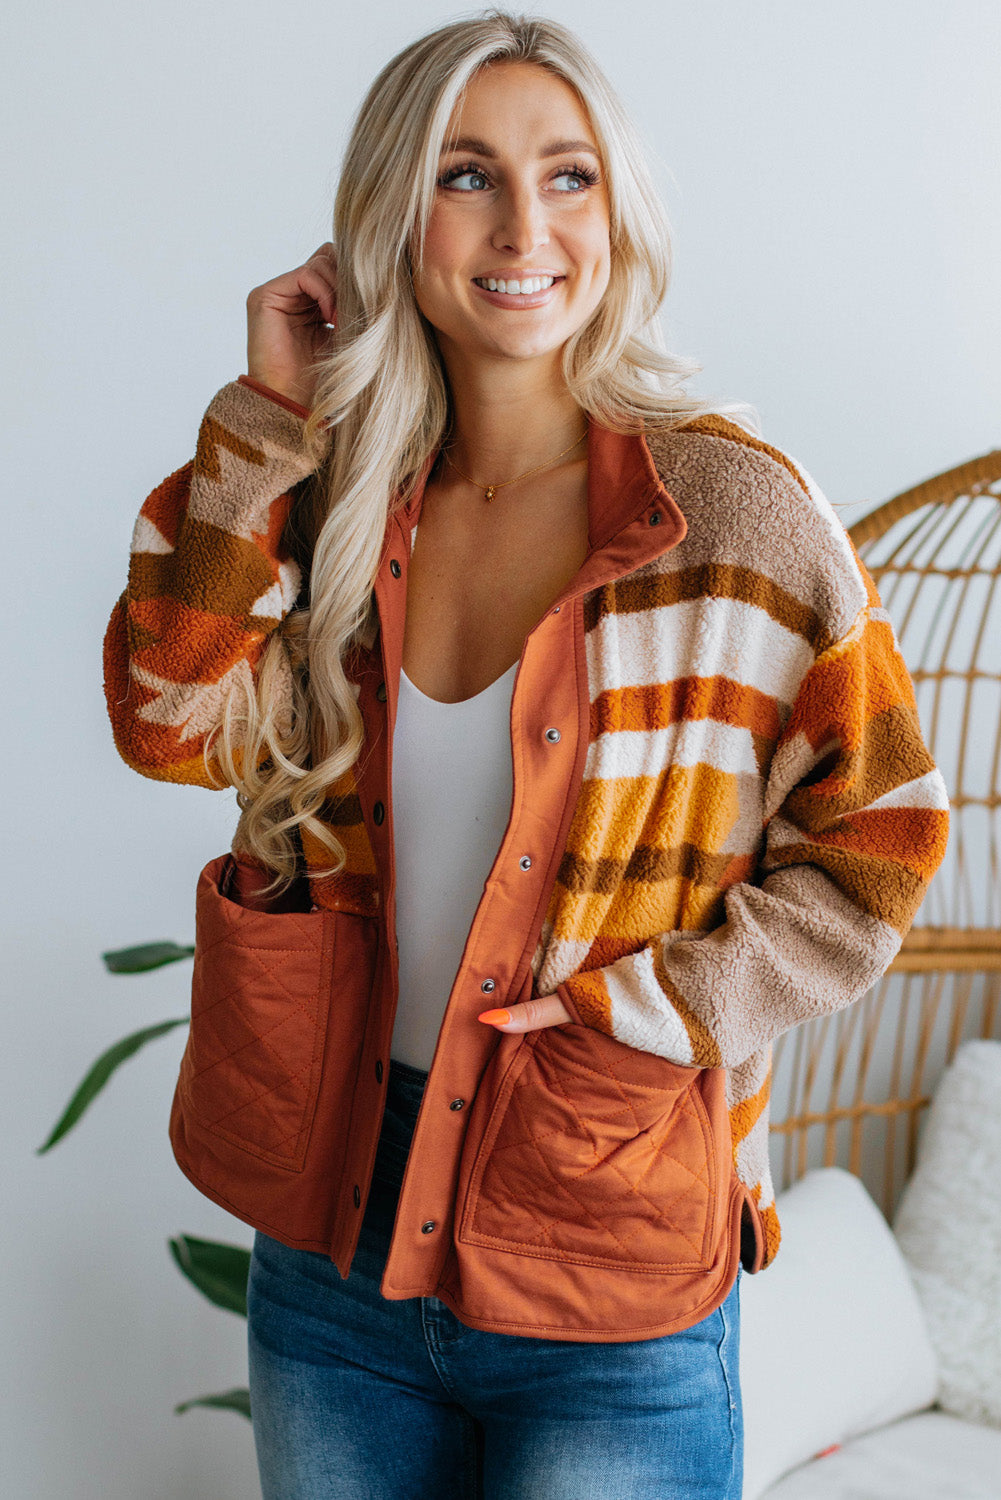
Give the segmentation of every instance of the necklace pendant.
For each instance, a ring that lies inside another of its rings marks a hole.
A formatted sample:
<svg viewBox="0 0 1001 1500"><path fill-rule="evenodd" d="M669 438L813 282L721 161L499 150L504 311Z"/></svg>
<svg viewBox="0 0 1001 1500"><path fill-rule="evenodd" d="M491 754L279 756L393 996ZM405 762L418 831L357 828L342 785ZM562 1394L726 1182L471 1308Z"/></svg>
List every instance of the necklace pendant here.
<svg viewBox="0 0 1001 1500"><path fill-rule="evenodd" d="M495 486L489 486L485 488L484 495L485 500L489 502L493 499L495 491Z"/></svg>

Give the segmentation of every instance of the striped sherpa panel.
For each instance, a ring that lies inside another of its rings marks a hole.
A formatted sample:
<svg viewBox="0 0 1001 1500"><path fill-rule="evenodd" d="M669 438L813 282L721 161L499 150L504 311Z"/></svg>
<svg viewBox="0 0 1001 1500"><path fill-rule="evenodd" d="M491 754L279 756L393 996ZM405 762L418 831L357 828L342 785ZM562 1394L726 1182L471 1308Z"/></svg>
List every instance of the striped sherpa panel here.
<svg viewBox="0 0 1001 1500"><path fill-rule="evenodd" d="M920 739L910 682L879 600L831 508L799 464L721 417L647 439L658 471L687 519L687 536L663 557L584 597L591 735L578 803L533 964L537 993L561 992L590 1026L683 1065L725 1066L735 1166L763 1213L769 1262L780 1241L767 1153L771 1042L783 1030L856 999L890 962L943 850L946 830L946 790ZM150 496L136 525L128 589L114 612L106 641L106 685L116 741L125 759L146 775L211 786L201 753L231 679L250 679L264 642L296 597L300 575L279 544L294 485L305 476L299 417L235 381L220 392L206 412L195 459ZM347 847L348 865L338 877L312 883L318 903L367 908L376 869L350 773L331 792L325 815ZM304 836L305 855L314 868L326 862L322 845Z"/></svg>
<svg viewBox="0 0 1001 1500"><path fill-rule="evenodd" d="M111 619L105 650L107 703L119 752L130 766L160 779L212 786L218 781L202 759L205 737L220 720L225 698L238 679L249 685L264 642L296 600L302 581L299 567L279 547L295 484L310 472L301 452L302 422L292 413L234 383L216 395L201 424L195 458L163 482L145 501L133 531L128 583ZM292 691L288 682L280 691L279 722L289 723ZM259 421L261 404L270 407L265 425Z"/></svg>
<svg viewBox="0 0 1001 1500"><path fill-rule="evenodd" d="M682 1065L725 1066L735 1166L763 1212L769 1261L780 1239L767 1152L771 1043L783 1030L858 1000L892 960L945 848L947 791L921 739L912 688L889 622L843 528L812 480L794 461L717 416L648 439L659 473L687 519L688 533L672 551L588 596L585 618L592 736L579 800L533 964L539 993L559 992L586 1025Z"/></svg>

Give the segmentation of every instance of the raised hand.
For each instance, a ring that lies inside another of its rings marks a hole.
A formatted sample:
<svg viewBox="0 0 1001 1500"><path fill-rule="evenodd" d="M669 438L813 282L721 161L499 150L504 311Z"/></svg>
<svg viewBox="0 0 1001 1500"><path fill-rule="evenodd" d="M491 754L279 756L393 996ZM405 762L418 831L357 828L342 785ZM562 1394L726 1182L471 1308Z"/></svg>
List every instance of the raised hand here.
<svg viewBox="0 0 1001 1500"><path fill-rule="evenodd" d="M248 375L309 409L312 403L316 376L308 373L310 365L329 351L336 318L336 259L333 242L325 242L301 266L252 289L247 299L248 331Z"/></svg>

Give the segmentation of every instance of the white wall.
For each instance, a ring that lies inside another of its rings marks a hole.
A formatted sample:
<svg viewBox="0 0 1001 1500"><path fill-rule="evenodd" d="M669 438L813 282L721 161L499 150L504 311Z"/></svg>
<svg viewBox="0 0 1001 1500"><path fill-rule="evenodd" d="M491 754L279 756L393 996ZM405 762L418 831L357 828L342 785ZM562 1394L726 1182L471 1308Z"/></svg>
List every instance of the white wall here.
<svg viewBox="0 0 1001 1500"><path fill-rule="evenodd" d="M249 1232L202 1199L172 1166L165 1123L184 1032L178 1032L132 1063L73 1135L45 1159L33 1155L87 1063L112 1038L185 1009L185 968L125 980L105 974L100 951L157 937L191 938L195 873L228 845L236 812L230 796L142 781L117 759L104 713L99 652L106 618L125 581L130 528L145 493L190 456L200 416L214 392L244 368L244 300L250 287L296 264L326 237L338 162L351 116L376 69L412 36L458 13L418 0L331 6L314 0L147 0L141 8L94 0L38 0L9 16L3 109L7 126L3 280L7 596L17 638L7 656L5 757L7 1026L4 1042L3 1389L5 1492L38 1500L243 1500L256 1493L250 1433L240 1417L203 1411L175 1418L173 1402L244 1381L243 1323L204 1304L170 1265L164 1241L180 1231L249 1243ZM626 7L554 0L547 12L574 25L604 63L656 151L677 240L676 276L666 321L675 348L705 365L693 389L758 405L767 437L797 456L850 519L882 497L1001 443L1001 195L998 191L1000 9L989 0L845 0L831 7L784 0L697 5L651 0Z"/></svg>

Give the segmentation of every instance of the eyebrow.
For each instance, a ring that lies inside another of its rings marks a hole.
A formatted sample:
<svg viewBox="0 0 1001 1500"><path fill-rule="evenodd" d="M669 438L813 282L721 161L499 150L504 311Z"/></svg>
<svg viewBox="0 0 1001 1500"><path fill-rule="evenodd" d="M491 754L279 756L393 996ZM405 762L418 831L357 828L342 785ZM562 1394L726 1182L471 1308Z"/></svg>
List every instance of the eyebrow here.
<svg viewBox="0 0 1001 1500"><path fill-rule="evenodd" d="M538 156L543 159L584 151L598 157L599 153L592 143L582 140L563 140L552 142L542 148ZM497 159L497 153L485 142L479 138L471 137L461 137L443 147L442 154L453 152L468 152L491 159Z"/></svg>

